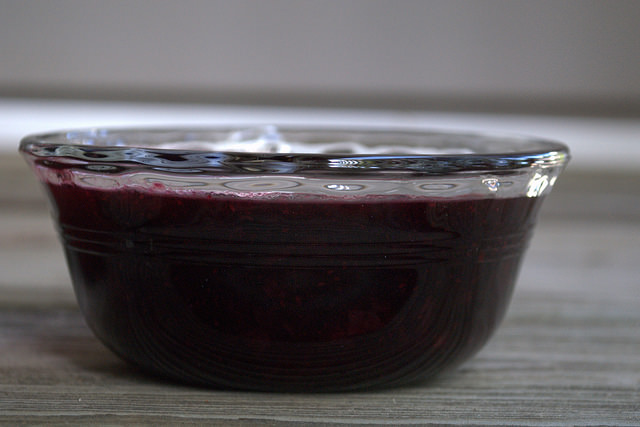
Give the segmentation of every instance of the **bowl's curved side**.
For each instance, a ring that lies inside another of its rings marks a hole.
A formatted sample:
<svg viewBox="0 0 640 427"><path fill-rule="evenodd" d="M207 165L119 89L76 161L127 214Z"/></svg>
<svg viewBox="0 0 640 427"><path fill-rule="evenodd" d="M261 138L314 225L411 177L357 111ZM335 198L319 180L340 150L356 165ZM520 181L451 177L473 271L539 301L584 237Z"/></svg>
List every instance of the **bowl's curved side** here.
<svg viewBox="0 0 640 427"><path fill-rule="evenodd" d="M262 390L344 390L406 382L434 375L465 360L486 342L505 312L541 198L449 200L395 200L364 199L359 202L298 203L287 197L267 203L248 199L187 199L130 191L113 192L51 186L50 190L57 206L59 224L78 300L89 325L108 346L124 358L146 368L180 380L209 385Z"/></svg>

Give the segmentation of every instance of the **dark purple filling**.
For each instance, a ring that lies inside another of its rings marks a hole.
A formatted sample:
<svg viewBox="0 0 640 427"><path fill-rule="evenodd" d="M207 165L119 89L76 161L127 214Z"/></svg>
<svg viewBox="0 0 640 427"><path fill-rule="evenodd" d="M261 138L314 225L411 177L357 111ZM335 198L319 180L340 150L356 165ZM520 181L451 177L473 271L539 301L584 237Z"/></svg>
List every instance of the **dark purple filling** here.
<svg viewBox="0 0 640 427"><path fill-rule="evenodd" d="M484 344L504 314L540 200L535 198L493 198L435 199L394 196L360 196L350 199L303 195L245 198L220 194L88 189L69 184L49 185L78 299L91 328L116 354L145 368L185 381L209 385L268 390L339 390L419 380L461 362Z"/></svg>

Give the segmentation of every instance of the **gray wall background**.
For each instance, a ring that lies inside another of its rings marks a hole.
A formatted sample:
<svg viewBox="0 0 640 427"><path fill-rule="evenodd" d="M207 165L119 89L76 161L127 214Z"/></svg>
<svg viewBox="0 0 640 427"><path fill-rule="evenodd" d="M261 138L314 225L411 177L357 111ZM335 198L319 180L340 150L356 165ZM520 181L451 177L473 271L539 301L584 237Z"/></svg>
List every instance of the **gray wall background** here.
<svg viewBox="0 0 640 427"><path fill-rule="evenodd" d="M0 97L50 97L222 103L494 111L619 115L640 115L640 1L588 0L435 0L244 0L222 1L188 0L140 0L118 1L92 0L0 0Z"/></svg>

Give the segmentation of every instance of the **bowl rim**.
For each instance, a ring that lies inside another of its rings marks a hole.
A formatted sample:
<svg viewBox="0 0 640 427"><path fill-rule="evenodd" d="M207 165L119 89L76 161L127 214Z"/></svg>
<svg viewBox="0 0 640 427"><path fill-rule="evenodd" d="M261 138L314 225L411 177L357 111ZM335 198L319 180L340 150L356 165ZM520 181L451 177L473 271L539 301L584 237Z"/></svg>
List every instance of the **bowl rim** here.
<svg viewBox="0 0 640 427"><path fill-rule="evenodd" d="M270 167L277 163L295 164L297 173L327 169L336 172L408 171L414 173L441 174L461 172L513 170L534 167L564 167L570 158L569 146L554 140L530 136L504 133L443 130L434 128L405 126L401 127L362 125L339 126L287 124L274 126L283 134L302 133L321 135L349 135L423 138L432 137L464 139L479 144L483 141L508 143L513 149L468 153L411 153L407 154L351 153L273 152L257 151L188 149L156 147L149 143L108 143L108 138L148 135L156 137L169 134L202 135L214 133L223 134L251 129L257 129L267 125L252 124L184 126L95 127L53 131L27 135L20 141L19 152L28 157L46 157L56 163L67 164L81 162L94 163L135 163L142 166L157 166L153 159L159 157L184 157L177 162L164 161L163 166L168 170L183 170L187 167L196 167L209 172L220 169L220 165L242 165L250 162L258 172L278 173L278 168Z"/></svg>

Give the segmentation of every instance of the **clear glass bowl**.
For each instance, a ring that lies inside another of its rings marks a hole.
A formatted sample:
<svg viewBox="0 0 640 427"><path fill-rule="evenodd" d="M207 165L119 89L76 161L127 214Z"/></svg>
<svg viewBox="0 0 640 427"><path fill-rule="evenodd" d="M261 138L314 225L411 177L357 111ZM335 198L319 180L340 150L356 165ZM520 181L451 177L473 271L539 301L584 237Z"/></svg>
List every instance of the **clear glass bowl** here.
<svg viewBox="0 0 640 427"><path fill-rule="evenodd" d="M540 205L568 160L568 150L563 144L535 139L408 130L302 128L269 126L243 129L93 129L24 137L20 149L47 191L63 245L79 305L91 329L115 354L148 370L180 381L217 387L280 391L331 391L395 385L422 380L459 364L482 348L504 315Z"/></svg>

